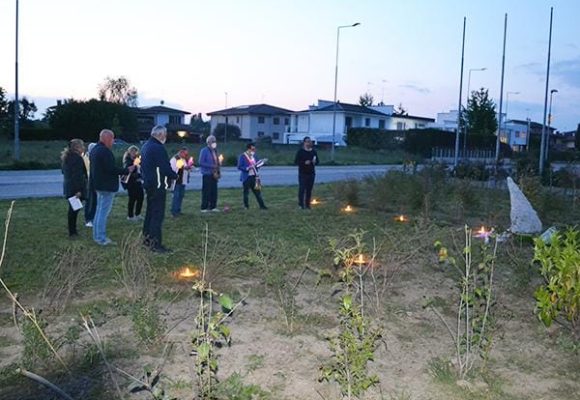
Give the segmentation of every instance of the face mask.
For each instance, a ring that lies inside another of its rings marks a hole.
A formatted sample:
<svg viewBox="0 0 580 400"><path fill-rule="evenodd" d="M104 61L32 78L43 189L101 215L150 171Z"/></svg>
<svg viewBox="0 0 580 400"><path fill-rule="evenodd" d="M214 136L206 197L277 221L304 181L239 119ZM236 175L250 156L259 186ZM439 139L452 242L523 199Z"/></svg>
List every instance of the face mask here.
<svg viewBox="0 0 580 400"><path fill-rule="evenodd" d="M210 146L212 149L216 149L217 147L217 143L211 143Z"/></svg>
<svg viewBox="0 0 580 400"><path fill-rule="evenodd" d="M254 151L250 151L250 153L249 153L251 157L254 157L255 153Z"/></svg>

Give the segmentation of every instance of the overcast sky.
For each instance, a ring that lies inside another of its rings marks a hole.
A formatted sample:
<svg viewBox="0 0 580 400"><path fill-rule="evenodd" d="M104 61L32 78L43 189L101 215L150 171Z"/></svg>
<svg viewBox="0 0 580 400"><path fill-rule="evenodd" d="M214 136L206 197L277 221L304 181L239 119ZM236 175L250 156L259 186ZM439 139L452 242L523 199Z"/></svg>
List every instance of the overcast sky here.
<svg viewBox="0 0 580 400"><path fill-rule="evenodd" d="M341 30L338 88L339 101L356 103L360 94L369 90L376 100L395 105L401 103L411 114L435 118L436 113L458 108L462 19L467 16L464 92L464 102L469 68L487 67L486 71L472 73L471 88L486 87L498 104L499 97L504 14L508 14L505 92L521 92L509 95L508 117L542 121L546 72L550 6L554 6L554 19L550 89L558 89L553 102L554 126L561 130L574 130L580 121L580 0L396 0L219 0L205 1L183 0L20 0L20 93L31 98L42 108L53 105L57 98L87 99L96 96L98 86L106 76L126 76L138 90L140 105L166 104L194 113L205 113L224 108L227 92L228 106L264 103L299 111L321 99L332 99L333 92L337 26L360 22L361 26ZM0 85L13 95L14 75L15 0L0 0Z"/></svg>

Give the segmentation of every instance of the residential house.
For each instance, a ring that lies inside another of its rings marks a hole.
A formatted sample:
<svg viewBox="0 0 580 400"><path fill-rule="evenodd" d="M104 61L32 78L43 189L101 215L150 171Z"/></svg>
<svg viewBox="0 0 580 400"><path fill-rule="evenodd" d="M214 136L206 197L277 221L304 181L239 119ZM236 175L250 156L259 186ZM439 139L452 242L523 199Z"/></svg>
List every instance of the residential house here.
<svg viewBox="0 0 580 400"><path fill-rule="evenodd" d="M145 140L150 134L152 128L157 125L161 125L166 127L169 135L179 132L184 132L191 133L191 126L185 124L185 116L192 113L168 107L161 105L155 106L139 107L135 109L137 115L139 136Z"/></svg>
<svg viewBox="0 0 580 400"><path fill-rule="evenodd" d="M500 141L509 145L514 152L527 151L530 143L530 139L535 137L540 142L543 126L541 123L534 122L530 120L521 120L511 119L506 121L501 130ZM555 128L551 127L546 127L549 139L549 146L552 147L555 142L554 141Z"/></svg>
<svg viewBox="0 0 580 400"><path fill-rule="evenodd" d="M346 145L345 139L348 128L373 128L386 129L388 116L380 112L368 107L352 104L336 102L336 114L334 102L322 100L318 100L318 104L310 106L308 110L293 113L291 120L290 129L285 138L285 143L296 143L301 141L303 137L308 136L312 138L318 143L330 143L335 142L335 145L342 146Z"/></svg>
<svg viewBox="0 0 580 400"><path fill-rule="evenodd" d="M223 124L234 125L240 128L241 135L241 139L252 140L265 137L270 137L273 143L284 143L284 134L290 130L290 121L293 111L278 107L266 104L257 104L253 105L245 105L211 112L206 115L210 116L211 129L212 133L219 124Z"/></svg>
<svg viewBox="0 0 580 400"><path fill-rule="evenodd" d="M434 122L429 123L427 127L430 128L448 131L454 132L457 128L458 110L451 110L448 112L444 112L438 113Z"/></svg>

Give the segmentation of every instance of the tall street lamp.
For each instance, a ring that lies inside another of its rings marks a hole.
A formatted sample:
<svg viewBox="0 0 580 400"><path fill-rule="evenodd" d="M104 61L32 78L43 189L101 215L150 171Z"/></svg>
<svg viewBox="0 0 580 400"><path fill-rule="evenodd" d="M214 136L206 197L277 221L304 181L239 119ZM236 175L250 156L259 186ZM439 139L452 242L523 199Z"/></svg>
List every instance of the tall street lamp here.
<svg viewBox="0 0 580 400"><path fill-rule="evenodd" d="M544 160L547 160L548 157L549 141L551 129L551 125L553 117L552 112L552 105L553 95L554 93L558 93L558 89L551 89L550 92L549 110L548 113L548 126L547 139L546 143L545 148Z"/></svg>
<svg viewBox="0 0 580 400"><path fill-rule="evenodd" d="M335 160L335 153L336 131L336 122L337 100L337 89L338 67L339 47L340 29L354 27L361 25L358 21L355 24L349 25L338 26L337 29L336 53L335 68L334 91L333 117L332 141L331 154L331 161L334 162Z"/></svg>
<svg viewBox="0 0 580 400"><path fill-rule="evenodd" d="M18 51L19 47L18 43L19 29L19 2L20 1L16 0L16 9L15 40L15 89L14 112L14 157L16 161L20 160L20 148L19 125L19 97L18 86L19 82L18 71Z"/></svg>
<svg viewBox="0 0 580 400"><path fill-rule="evenodd" d="M468 107L468 104L470 96L470 88L471 74L472 72L483 71L487 70L487 67L482 67L480 68L473 68L469 69L468 75L467 96L466 104ZM464 125L464 137L463 150L464 158L466 155L467 133L467 127L465 123Z"/></svg>
<svg viewBox="0 0 580 400"><path fill-rule="evenodd" d="M518 95L521 93L518 91L507 91L506 94L506 104L504 121L503 126L504 133L506 134L506 138L509 143L509 139L507 137L508 133L507 128L508 114L509 102L509 98L510 94L514 95Z"/></svg>

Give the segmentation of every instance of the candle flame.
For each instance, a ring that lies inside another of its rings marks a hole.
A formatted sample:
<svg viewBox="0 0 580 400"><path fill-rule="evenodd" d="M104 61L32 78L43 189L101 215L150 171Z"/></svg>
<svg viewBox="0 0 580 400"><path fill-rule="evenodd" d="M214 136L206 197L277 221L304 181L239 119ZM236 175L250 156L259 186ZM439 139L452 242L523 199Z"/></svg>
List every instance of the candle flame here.
<svg viewBox="0 0 580 400"><path fill-rule="evenodd" d="M312 205L316 205L320 204L319 199L318 201L315 197L314 199L312 199L310 204Z"/></svg>
<svg viewBox="0 0 580 400"><path fill-rule="evenodd" d="M364 258L363 254L359 254L355 259L354 262L355 264L360 265L366 264L366 260Z"/></svg>
<svg viewBox="0 0 580 400"><path fill-rule="evenodd" d="M138 166L140 165L141 161L141 156L139 156L135 158L133 162L133 165Z"/></svg>
<svg viewBox="0 0 580 400"><path fill-rule="evenodd" d="M403 222L407 222L408 220L408 219L405 215L401 214L402 215L399 215L395 217L395 221L403 223Z"/></svg>
<svg viewBox="0 0 580 400"><path fill-rule="evenodd" d="M176 165L177 169L180 169L184 167L185 163L183 160L184 159L180 159L176 161Z"/></svg>
<svg viewBox="0 0 580 400"><path fill-rule="evenodd" d="M222 162L223 164L224 158L223 154L220 154L218 158L219 160L220 165Z"/></svg>
<svg viewBox="0 0 580 400"><path fill-rule="evenodd" d="M174 273L174 276L179 280L192 280L200 277L200 271L193 267L187 266Z"/></svg>
<svg viewBox="0 0 580 400"><path fill-rule="evenodd" d="M344 211L348 212L352 212L353 210L353 208L349 205L347 205L344 209Z"/></svg>

